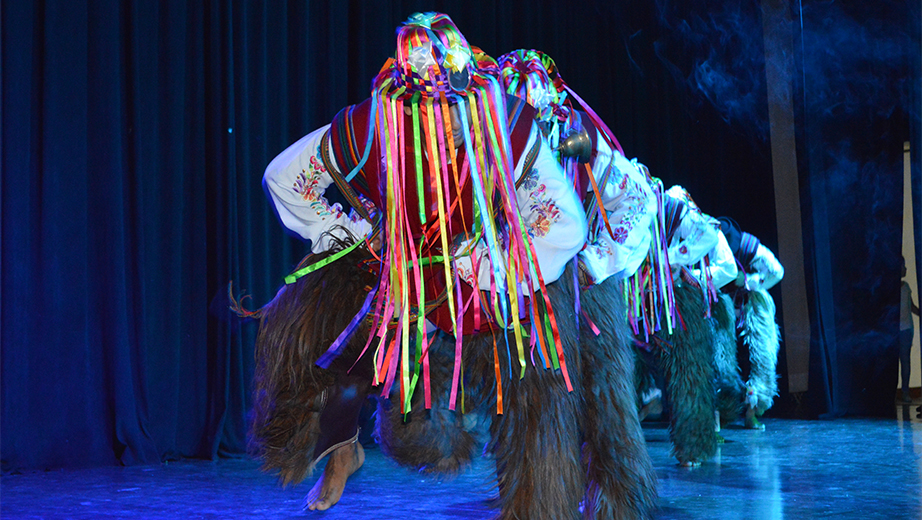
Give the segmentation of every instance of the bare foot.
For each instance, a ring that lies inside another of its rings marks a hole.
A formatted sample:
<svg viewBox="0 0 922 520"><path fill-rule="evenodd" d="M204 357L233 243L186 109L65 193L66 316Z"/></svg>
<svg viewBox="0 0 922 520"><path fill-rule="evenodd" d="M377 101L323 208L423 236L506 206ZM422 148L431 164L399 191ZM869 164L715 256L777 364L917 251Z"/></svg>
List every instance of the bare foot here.
<svg viewBox="0 0 922 520"><path fill-rule="evenodd" d="M327 510L339 501L343 493L348 478L363 465L365 458L364 450L361 444L357 441L348 445L338 448L332 452L322 475L309 492L305 501L305 507L310 510Z"/></svg>

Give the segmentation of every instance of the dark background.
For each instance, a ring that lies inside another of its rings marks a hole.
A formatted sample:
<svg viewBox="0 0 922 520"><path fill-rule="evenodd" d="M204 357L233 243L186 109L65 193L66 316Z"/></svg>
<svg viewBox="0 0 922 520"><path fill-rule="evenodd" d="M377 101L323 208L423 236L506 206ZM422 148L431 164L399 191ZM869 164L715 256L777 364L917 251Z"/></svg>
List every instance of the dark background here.
<svg viewBox="0 0 922 520"><path fill-rule="evenodd" d="M342 106L367 98L371 79L394 48L394 29L415 10L447 12L472 44L495 56L517 48L540 48L555 59L565 79L614 130L629 157L637 157L668 185L684 185L707 214L731 216L776 252L777 241L760 3L715 1L457 2L262 2L69 0L41 2L4 2L0 8L2 201L0 431L3 471L87 465L153 463L184 457L240 456L244 451L255 324L230 318L226 283L253 294L251 308L266 303L307 248L282 232L263 195L260 176L270 160L299 137L328 122ZM809 1L787 4L794 41L793 87L811 334L810 390L802 395L787 395L784 346L779 363L781 395L771 413L780 416L888 415L893 413L902 210L902 142L913 141L915 229L922 229L919 165L919 2Z"/></svg>

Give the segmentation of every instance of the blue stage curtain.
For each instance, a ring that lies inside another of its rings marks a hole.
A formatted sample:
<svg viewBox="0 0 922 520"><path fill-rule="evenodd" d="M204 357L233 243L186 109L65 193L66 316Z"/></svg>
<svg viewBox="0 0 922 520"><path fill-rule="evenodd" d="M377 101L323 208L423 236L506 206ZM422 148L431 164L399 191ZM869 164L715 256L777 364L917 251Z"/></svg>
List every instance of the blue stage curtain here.
<svg viewBox="0 0 922 520"><path fill-rule="evenodd" d="M732 216L771 248L777 247L769 147L765 140L765 88L757 6L729 7L706 1L679 2L392 1L308 1L234 2L171 0L53 0L3 2L0 6L0 72L2 76L0 316L0 452L4 470L106 464L144 464L185 457L239 456L244 453L255 324L234 319L227 310L227 282L252 294L251 308L267 302L308 246L284 234L268 206L260 184L265 165L293 141L329 121L341 107L367 98L371 79L393 50L395 27L414 11L436 9L450 14L469 41L495 56L521 47L542 49L554 58L568 83L592 105L618 136L629 158L637 157L668 185L684 184L707 213ZM884 277L896 268L865 246L840 239L837 254L851 254ZM874 217L890 223L892 210L872 205L876 197L890 197L887 185L878 183L880 192L855 188L855 208L870 208ZM720 16L749 22L725 33ZM741 80L721 89L710 71ZM843 297L818 289L809 294L813 302ZM864 298L835 307L867 309ZM871 308L879 310L887 291L875 293ZM832 277L849 276L860 269L842 267ZM824 392L828 385L820 376L815 388ZM842 206L832 189L828 204Z"/></svg>
<svg viewBox="0 0 922 520"><path fill-rule="evenodd" d="M256 3L163 1L71 1L2 3L3 132L2 137L2 453L4 470L117 463L131 464L244 453L255 325L242 325L227 312L227 282L252 292L256 306L270 299L287 270L307 251L305 245L286 237L267 206L260 182L266 162L311 126L333 115L332 106L344 103L344 95L319 88L313 68L327 68L331 58L318 51L326 43L307 31L308 6L298 1L269 8ZM305 94L322 99L322 103L307 103ZM322 57L312 65L307 56Z"/></svg>
<svg viewBox="0 0 922 520"><path fill-rule="evenodd" d="M861 415L893 416L898 364L897 344L902 212L903 142L908 139L911 120L919 116L910 109L910 99L919 92L918 75L911 68L919 53L918 18L911 18L909 3L892 2L881 3L806 1L792 4L793 19L797 21L799 76L795 80L799 94L796 104L800 112L798 149L805 208L805 252L812 314L811 399L814 410L830 416Z"/></svg>

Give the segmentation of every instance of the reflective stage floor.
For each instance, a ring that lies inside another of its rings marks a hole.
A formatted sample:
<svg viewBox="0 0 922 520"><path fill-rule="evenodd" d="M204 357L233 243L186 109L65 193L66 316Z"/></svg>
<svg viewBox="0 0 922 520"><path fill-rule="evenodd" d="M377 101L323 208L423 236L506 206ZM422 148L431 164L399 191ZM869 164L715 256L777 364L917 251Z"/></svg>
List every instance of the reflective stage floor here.
<svg viewBox="0 0 922 520"><path fill-rule="evenodd" d="M665 423L643 423L647 442L660 481L658 518L665 519L922 519L922 422L915 417L915 405L897 407L896 419L842 419L823 421L767 419L764 433L730 427L721 432L726 440L716 458L695 469L681 468L671 456ZM491 461L481 458L467 471L452 480L440 481L397 467L375 449L369 449L365 466L351 478L341 502L327 512L301 511L302 501L317 475L297 487L279 488L273 477L260 473L252 460L178 461L151 467L107 467L4 475L0 481L0 518L50 518L99 519L126 518L272 518L361 519L418 518L427 520L489 518L496 512Z"/></svg>

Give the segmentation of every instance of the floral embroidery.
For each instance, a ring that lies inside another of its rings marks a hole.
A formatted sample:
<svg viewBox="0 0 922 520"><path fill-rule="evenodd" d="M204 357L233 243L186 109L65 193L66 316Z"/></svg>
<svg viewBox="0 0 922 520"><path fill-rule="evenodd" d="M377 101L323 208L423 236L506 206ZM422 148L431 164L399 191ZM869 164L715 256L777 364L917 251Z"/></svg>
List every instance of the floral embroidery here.
<svg viewBox="0 0 922 520"><path fill-rule="evenodd" d="M528 232L531 237L543 237L550 231L551 221L547 219L544 215L539 215L537 219L529 226L529 230Z"/></svg>
<svg viewBox="0 0 922 520"><path fill-rule="evenodd" d="M472 269L462 265L460 265L456 262L454 265L460 279L472 287L478 287L478 284L476 278Z"/></svg>
<svg viewBox="0 0 922 520"><path fill-rule="evenodd" d="M685 238L686 241L696 244L700 242L704 238L705 229L699 220L694 221L690 225L694 226L693 228ZM683 217L683 224L685 220L688 216Z"/></svg>
<svg viewBox="0 0 922 520"><path fill-rule="evenodd" d="M365 209L368 215L373 219L378 212L377 208L371 200L358 193L357 192L357 197L359 201ZM364 220L364 219L354 208L349 211L348 217L351 222L354 223Z"/></svg>
<svg viewBox="0 0 922 520"><path fill-rule="evenodd" d="M529 224L528 234L533 238L546 236L552 225L560 219L560 210L554 202L547 194L546 185L538 183L536 170L532 169L527 176L522 186L532 190L528 196L532 202L530 206L531 211L537 214L537 218Z"/></svg>
<svg viewBox="0 0 922 520"><path fill-rule="evenodd" d="M538 177L536 168L532 168L526 174L520 187L522 189L530 190L538 185Z"/></svg>
<svg viewBox="0 0 922 520"><path fill-rule="evenodd" d="M626 199L625 203L628 207L628 211L623 215L620 224L625 227L627 231L633 230L634 225L641 220L646 213L646 207L647 197L641 185L636 182L632 181L625 187L626 193Z"/></svg>
<svg viewBox="0 0 922 520"><path fill-rule="evenodd" d="M613 226L618 225L612 232L614 241L623 245L627 240L629 235L634 228L644 217L647 213L647 196L642 184L632 179L627 173L622 173L620 177L610 176L611 182L617 182L618 189L623 193L623 200L619 203L626 209L617 223L612 222ZM621 173L612 163L613 172Z"/></svg>
<svg viewBox="0 0 922 520"><path fill-rule="evenodd" d="M364 219L358 212L353 209L351 209L348 214L347 217L350 221L350 222L354 224L360 221L364 220Z"/></svg>
<svg viewBox="0 0 922 520"><path fill-rule="evenodd" d="M314 154L310 157L308 170L302 169L301 173L296 177L292 189L301 196L302 200L310 203L310 207L321 217L332 216L337 219L343 215L342 206L338 203L331 205L328 202L322 195L322 190L317 189L322 175L326 173L326 169ZM316 153L319 153L319 145Z"/></svg>
<svg viewBox="0 0 922 520"><path fill-rule="evenodd" d="M608 241L600 240L595 240L588 249L591 249L595 256L603 260L609 258L614 255L614 253L609 244Z"/></svg>
<svg viewBox="0 0 922 520"><path fill-rule="evenodd" d="M311 156L310 161L311 169L318 171L322 173L326 173L326 169L323 166L321 162L317 160L316 156ZM318 154L320 150L318 146Z"/></svg>

